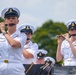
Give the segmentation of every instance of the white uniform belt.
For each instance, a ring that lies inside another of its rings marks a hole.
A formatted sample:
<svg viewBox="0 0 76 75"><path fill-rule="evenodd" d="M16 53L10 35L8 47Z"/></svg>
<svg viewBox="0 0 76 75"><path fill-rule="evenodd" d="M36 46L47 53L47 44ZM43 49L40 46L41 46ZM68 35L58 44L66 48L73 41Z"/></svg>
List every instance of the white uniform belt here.
<svg viewBox="0 0 76 75"><path fill-rule="evenodd" d="M20 63L22 62L18 60L14 60L4 59L0 59L0 62L9 63Z"/></svg>
<svg viewBox="0 0 76 75"><path fill-rule="evenodd" d="M75 61L76 63L76 59L72 58L67 58L69 59L64 59L64 61L71 61L69 62Z"/></svg>

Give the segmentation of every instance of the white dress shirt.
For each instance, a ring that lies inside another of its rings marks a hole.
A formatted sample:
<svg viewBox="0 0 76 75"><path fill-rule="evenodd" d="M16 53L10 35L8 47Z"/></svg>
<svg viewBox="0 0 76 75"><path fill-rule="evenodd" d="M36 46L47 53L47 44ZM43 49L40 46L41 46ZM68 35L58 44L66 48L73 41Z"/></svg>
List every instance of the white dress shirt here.
<svg viewBox="0 0 76 75"><path fill-rule="evenodd" d="M7 40L6 39L3 34L0 34L0 75L24 75L24 70L25 70L22 64L22 51L27 38L25 34L23 33L18 32L20 31L16 31L9 37L11 37L15 40L19 41L21 45L21 47L17 48L11 47ZM3 62L6 60L8 60L8 63Z"/></svg>
<svg viewBox="0 0 76 75"><path fill-rule="evenodd" d="M33 55L34 57L35 58L26 59L22 54L23 60L23 64L31 64L33 62L35 65L36 61L36 57L37 57L36 53L38 49L38 45L37 44L32 42L31 40L29 43L24 46L24 47L26 50L27 51Z"/></svg>
<svg viewBox="0 0 76 75"><path fill-rule="evenodd" d="M69 44L68 41L64 40L62 43L61 50L61 54L63 55L64 59L64 66L76 66L76 59L73 54ZM76 48L76 41L75 41L72 43L75 48Z"/></svg>

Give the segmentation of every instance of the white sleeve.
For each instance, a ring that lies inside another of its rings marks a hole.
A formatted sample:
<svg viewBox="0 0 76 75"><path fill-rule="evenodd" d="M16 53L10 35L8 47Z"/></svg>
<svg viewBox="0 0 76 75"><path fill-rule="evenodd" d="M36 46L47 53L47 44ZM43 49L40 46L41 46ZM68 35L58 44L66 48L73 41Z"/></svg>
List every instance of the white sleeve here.
<svg viewBox="0 0 76 75"><path fill-rule="evenodd" d="M61 53L63 56L66 48L67 45L68 47L68 42L65 40L64 40L61 45Z"/></svg>
<svg viewBox="0 0 76 75"><path fill-rule="evenodd" d="M22 33L17 37L14 39L20 42L22 47L24 47L25 43L26 43L27 37L24 33Z"/></svg>
<svg viewBox="0 0 76 75"><path fill-rule="evenodd" d="M61 53L63 56L64 50L63 49L65 45L65 44L64 40L61 45Z"/></svg>
<svg viewBox="0 0 76 75"><path fill-rule="evenodd" d="M33 57L38 49L38 45L35 43L33 44L27 49L25 50L27 51L32 54L33 54Z"/></svg>

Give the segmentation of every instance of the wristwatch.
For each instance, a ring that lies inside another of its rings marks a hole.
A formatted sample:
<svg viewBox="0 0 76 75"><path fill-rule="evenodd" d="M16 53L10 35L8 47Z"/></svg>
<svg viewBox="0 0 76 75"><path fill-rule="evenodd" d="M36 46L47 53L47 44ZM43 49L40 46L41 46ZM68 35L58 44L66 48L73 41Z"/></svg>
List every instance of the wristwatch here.
<svg viewBox="0 0 76 75"><path fill-rule="evenodd" d="M3 33L3 35L4 35L8 33L5 31L1 33Z"/></svg>

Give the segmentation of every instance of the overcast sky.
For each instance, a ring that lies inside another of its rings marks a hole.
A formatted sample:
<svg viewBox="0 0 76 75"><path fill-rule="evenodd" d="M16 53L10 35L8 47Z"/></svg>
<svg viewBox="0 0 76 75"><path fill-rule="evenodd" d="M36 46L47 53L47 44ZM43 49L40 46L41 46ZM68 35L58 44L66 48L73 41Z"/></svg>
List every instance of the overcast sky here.
<svg viewBox="0 0 76 75"><path fill-rule="evenodd" d="M32 25L36 27L34 28L36 28L42 25L45 21L50 20L52 20L56 22L62 22L66 23L68 21L72 19L76 19L76 0L0 0L0 14L2 10L7 7L16 7L20 10L21 14L20 18L18 19L20 20L19 25L26 23L30 23Z"/></svg>

